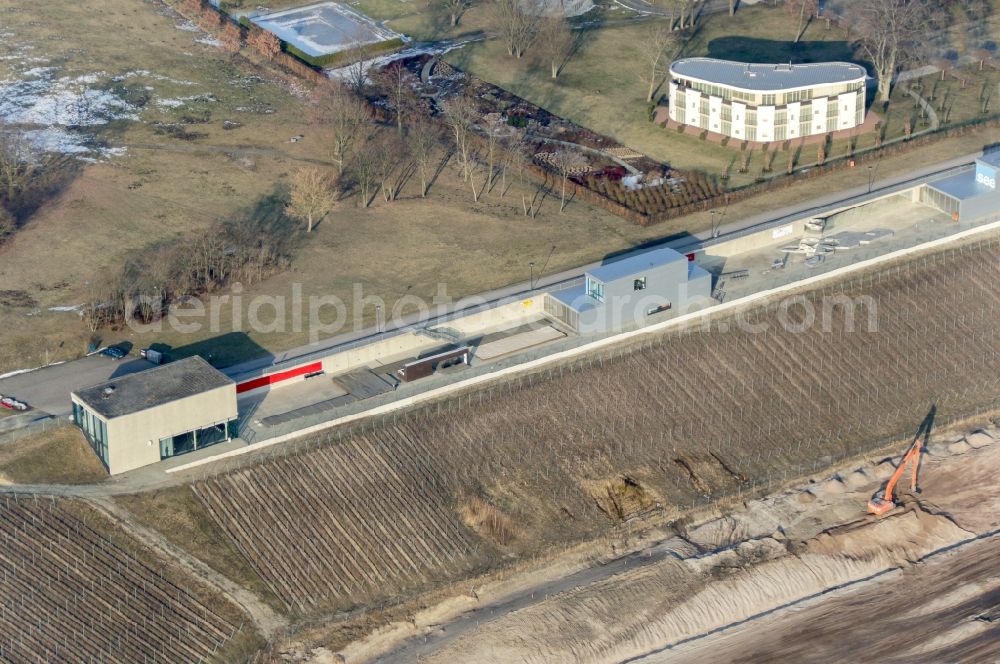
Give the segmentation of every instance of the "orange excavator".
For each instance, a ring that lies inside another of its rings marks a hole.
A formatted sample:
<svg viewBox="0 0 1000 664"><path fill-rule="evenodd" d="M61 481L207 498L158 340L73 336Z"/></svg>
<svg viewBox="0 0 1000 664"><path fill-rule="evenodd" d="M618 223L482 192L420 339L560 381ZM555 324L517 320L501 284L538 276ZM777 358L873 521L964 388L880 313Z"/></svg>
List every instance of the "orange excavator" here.
<svg viewBox="0 0 1000 664"><path fill-rule="evenodd" d="M884 488L875 493L869 501L867 506L868 512L880 517L886 514L895 507L893 492L897 483L904 473L907 465L912 464L910 491L916 491L921 451L925 446L931 430L937 406L932 406L931 410L918 428L913 440L895 471Z"/></svg>

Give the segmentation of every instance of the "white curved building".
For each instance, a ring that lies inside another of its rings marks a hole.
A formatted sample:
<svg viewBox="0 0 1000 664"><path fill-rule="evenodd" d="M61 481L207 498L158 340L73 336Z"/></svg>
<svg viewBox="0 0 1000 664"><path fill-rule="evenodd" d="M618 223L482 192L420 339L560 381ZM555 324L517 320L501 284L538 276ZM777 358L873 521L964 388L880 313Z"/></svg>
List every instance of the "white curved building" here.
<svg viewBox="0 0 1000 664"><path fill-rule="evenodd" d="M749 64L709 58L687 58L673 62L670 68L669 101L669 118L677 123L696 127L742 140L765 142L780 141L853 128L864 123L867 72L859 65L841 62L798 64Z"/></svg>

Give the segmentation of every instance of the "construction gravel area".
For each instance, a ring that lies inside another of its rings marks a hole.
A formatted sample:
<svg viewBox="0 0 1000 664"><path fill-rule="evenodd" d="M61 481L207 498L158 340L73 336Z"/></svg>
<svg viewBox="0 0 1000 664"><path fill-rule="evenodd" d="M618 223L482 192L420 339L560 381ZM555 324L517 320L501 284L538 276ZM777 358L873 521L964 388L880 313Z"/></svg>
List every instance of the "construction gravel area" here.
<svg viewBox="0 0 1000 664"><path fill-rule="evenodd" d="M768 497L746 502L730 512L685 528L641 553L633 566L545 596L487 620L442 622L378 661L503 662L907 661L990 661L1000 655L1000 574L994 563L1000 550L1000 489L993 480L1000 469L1000 429L983 429L950 439L933 439L922 462L919 494L907 494L909 475L904 476L902 506L879 520L866 514L865 503L894 470L893 460L875 457ZM642 564L642 554L656 562Z"/></svg>

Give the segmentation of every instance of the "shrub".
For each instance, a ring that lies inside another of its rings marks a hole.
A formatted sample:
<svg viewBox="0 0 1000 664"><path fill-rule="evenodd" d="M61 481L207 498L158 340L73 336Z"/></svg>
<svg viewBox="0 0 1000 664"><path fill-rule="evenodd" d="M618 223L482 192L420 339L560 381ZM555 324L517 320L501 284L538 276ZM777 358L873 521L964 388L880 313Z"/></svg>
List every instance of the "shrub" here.
<svg viewBox="0 0 1000 664"><path fill-rule="evenodd" d="M273 60L281 51L281 40L271 32L256 27L248 32L247 42L249 46L263 57L269 60Z"/></svg>

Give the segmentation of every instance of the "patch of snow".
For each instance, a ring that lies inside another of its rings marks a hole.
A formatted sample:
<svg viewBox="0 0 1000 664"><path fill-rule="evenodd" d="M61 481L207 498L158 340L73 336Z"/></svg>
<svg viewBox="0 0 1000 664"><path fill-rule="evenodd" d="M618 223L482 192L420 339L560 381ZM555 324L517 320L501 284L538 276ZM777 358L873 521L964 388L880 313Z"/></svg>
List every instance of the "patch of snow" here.
<svg viewBox="0 0 1000 664"><path fill-rule="evenodd" d="M66 361L57 361L50 364L32 368L15 370L0 375L0 379L3 379L39 370L49 366L56 366L64 363Z"/></svg>
<svg viewBox="0 0 1000 664"><path fill-rule="evenodd" d="M55 67L35 67L23 72L20 76L34 78L40 78L48 75L55 71Z"/></svg>
<svg viewBox="0 0 1000 664"><path fill-rule="evenodd" d="M51 70L45 69L37 77L27 80L0 80L0 121L9 124L80 126L95 126L119 119L138 119L138 114L128 103L108 91L90 87L100 79L97 75L55 78Z"/></svg>
<svg viewBox="0 0 1000 664"><path fill-rule="evenodd" d="M521 0L520 4L525 12L532 15L573 17L582 15L591 11L596 6L592 0Z"/></svg>
<svg viewBox="0 0 1000 664"><path fill-rule="evenodd" d="M222 47L222 42L215 38L208 35L205 35L195 40L198 44L199 43L215 47Z"/></svg>
<svg viewBox="0 0 1000 664"><path fill-rule="evenodd" d="M176 29L183 31L192 32L199 32L202 30L194 22L187 20L182 22L175 25Z"/></svg>
<svg viewBox="0 0 1000 664"><path fill-rule="evenodd" d="M48 307L48 311L59 312L73 312L79 310L82 305L65 305L59 306Z"/></svg>

